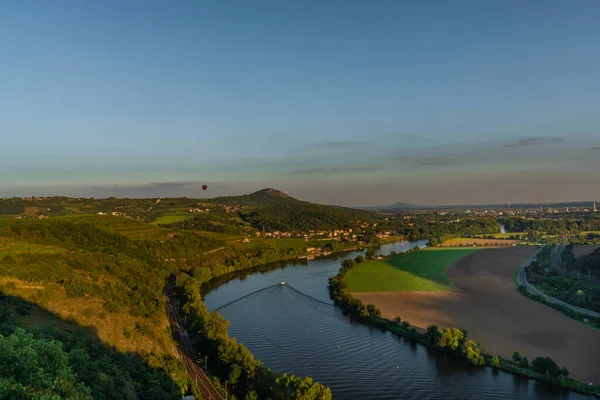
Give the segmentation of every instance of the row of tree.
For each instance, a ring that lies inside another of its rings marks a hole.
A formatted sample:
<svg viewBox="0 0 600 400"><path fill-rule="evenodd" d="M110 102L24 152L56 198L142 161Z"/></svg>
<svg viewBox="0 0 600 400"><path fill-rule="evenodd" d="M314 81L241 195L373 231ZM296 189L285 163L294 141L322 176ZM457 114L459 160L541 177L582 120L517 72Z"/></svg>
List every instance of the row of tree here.
<svg viewBox="0 0 600 400"><path fill-rule="evenodd" d="M208 356L208 367L211 374L222 382L227 381L232 385L232 391L237 398L246 400L263 399L277 399L328 400L332 398L331 391L327 388L308 377L302 378L293 375L279 374L263 366L261 362L255 359L246 347L229 337L227 328L229 323L217 311L209 312L202 300L200 290L201 282L185 274L181 274L177 282L178 293L183 303L181 308L186 316L186 326L189 336L203 356Z"/></svg>
<svg viewBox="0 0 600 400"><path fill-rule="evenodd" d="M560 368L550 357L536 357L530 365L526 357L521 357L517 351L513 356L513 361L503 360L497 356L484 355L478 343L468 339L468 333L465 329L451 328L439 328L435 325L428 326L425 334L418 333L415 329L410 327L410 323L398 317L395 320L397 327L394 331L425 344L465 358L473 365L479 366L486 365L494 367L500 367L502 363L509 363L509 368L517 373L516 367L525 370L530 370L564 386L569 372L566 368ZM351 315L366 323L388 329L389 322L381 318L381 311L374 305L365 305L357 299L345 292L347 285L344 279L346 275L351 269L364 260L358 258L354 260L349 259L342 261L341 267L338 274L330 278L328 287L330 296L335 304Z"/></svg>

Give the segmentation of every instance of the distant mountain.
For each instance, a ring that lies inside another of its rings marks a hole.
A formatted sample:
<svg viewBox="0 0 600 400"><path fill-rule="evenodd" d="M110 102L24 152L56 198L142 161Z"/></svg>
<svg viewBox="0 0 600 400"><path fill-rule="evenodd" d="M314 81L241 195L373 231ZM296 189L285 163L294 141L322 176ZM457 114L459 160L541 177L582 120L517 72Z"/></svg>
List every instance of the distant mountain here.
<svg viewBox="0 0 600 400"><path fill-rule="evenodd" d="M414 205L400 202L385 206L359 207L361 209L368 210L392 212L392 211L415 210L434 210L479 209L504 209L508 207L508 203L484 204L464 204L446 205L430 206ZM572 202L560 202L552 203L548 202L542 203L511 203L511 208L515 209L524 208L529 209L542 207L547 208L563 208L567 207L586 208L592 208L593 201L574 201Z"/></svg>
<svg viewBox="0 0 600 400"><path fill-rule="evenodd" d="M359 209L372 210L381 211L404 210L413 210L422 209L426 207L424 206L416 205L400 202L399 202L389 205L382 206L362 207L358 207Z"/></svg>

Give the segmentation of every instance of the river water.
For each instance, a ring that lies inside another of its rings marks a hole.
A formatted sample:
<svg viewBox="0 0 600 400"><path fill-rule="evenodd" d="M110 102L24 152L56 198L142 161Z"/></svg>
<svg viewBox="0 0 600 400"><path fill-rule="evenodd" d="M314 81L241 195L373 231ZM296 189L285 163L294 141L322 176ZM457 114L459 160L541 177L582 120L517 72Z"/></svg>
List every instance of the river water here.
<svg viewBox="0 0 600 400"><path fill-rule="evenodd" d="M352 321L337 308L329 298L327 287L328 278L337 274L342 260L363 253L354 252L343 255L335 255L325 259L306 261L302 264L289 264L273 270L234 276L225 283L220 283L206 295L205 300L210 311L217 309L230 323L229 334L243 344L267 366L282 373L308 376L331 388L334 400L405 399L474 399L557 399L580 400L593 398L489 368L472 367L463 360ZM425 247L425 241L384 244L377 253L387 254L391 251L405 251L417 245Z"/></svg>

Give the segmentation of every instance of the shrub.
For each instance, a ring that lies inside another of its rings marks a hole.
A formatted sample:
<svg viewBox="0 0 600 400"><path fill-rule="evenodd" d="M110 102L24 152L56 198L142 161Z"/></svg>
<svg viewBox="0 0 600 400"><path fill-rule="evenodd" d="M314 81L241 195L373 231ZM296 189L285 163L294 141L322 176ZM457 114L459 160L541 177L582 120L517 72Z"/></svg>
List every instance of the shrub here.
<svg viewBox="0 0 600 400"><path fill-rule="evenodd" d="M120 311L121 309L121 305L115 301L113 300L109 301L107 301L103 306L105 309L112 313L116 313Z"/></svg>
<svg viewBox="0 0 600 400"><path fill-rule="evenodd" d="M522 368L529 368L529 363L527 357L522 357L519 362L519 366Z"/></svg>
<svg viewBox="0 0 600 400"><path fill-rule="evenodd" d="M520 353L517 351L513 353L512 359L516 362L518 363L521 359Z"/></svg>
<svg viewBox="0 0 600 400"><path fill-rule="evenodd" d="M150 331L146 324L138 323L136 323L136 331L137 331L145 335L151 334L150 333Z"/></svg>
<svg viewBox="0 0 600 400"><path fill-rule="evenodd" d="M498 356L493 356L491 359L491 365L496 368L499 366L500 362Z"/></svg>

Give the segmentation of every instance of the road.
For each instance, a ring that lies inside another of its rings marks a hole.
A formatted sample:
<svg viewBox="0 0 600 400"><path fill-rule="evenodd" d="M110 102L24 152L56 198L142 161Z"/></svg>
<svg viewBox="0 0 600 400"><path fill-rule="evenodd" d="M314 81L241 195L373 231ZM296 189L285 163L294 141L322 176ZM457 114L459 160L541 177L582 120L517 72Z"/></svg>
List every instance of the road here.
<svg viewBox="0 0 600 400"><path fill-rule="evenodd" d="M572 305L547 295L538 290L528 283L525 271L525 267L529 266L537 257L539 253L544 247L546 245L542 245L532 256L526 263L518 272L517 279L518 285L526 287L528 291L541 297L545 299L550 302L558 304L571 309L582 314L595 317L600 318L600 313L589 310Z"/></svg>
<svg viewBox="0 0 600 400"><path fill-rule="evenodd" d="M188 339L188 334L184 327L180 322L177 310L173 303L173 300L170 294L173 288L173 282L169 282L162 293L165 300L167 313L174 336L178 343L178 350L181 357L185 362L189 376L195 380L204 398L208 400L225 400L225 398L215 386L204 370L199 367L195 361L195 357L190 355L195 355L193 348Z"/></svg>
<svg viewBox="0 0 600 400"><path fill-rule="evenodd" d="M566 243L562 241L554 247L552 253L552 266L555 270L559 272L562 270L561 265L561 261L560 257L565 247Z"/></svg>

